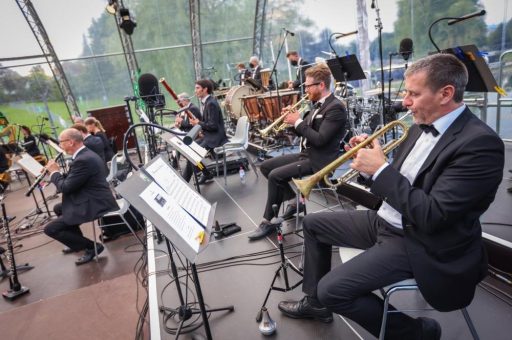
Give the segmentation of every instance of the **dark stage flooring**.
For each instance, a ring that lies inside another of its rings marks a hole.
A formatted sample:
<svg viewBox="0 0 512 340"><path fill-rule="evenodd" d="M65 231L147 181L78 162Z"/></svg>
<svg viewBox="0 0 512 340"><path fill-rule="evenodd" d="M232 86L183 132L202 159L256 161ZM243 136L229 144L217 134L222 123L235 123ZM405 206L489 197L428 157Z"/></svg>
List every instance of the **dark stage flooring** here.
<svg viewBox="0 0 512 340"><path fill-rule="evenodd" d="M106 249L99 260L76 268L74 261L79 255L62 255L60 244L51 241L35 227L22 230L21 218L34 207L33 199L24 197L26 182L14 181L5 200L8 213L17 216L12 227L16 241L16 260L18 264L28 262L36 268L18 275L21 283L30 288L30 293L13 302L0 301L0 339L129 339L135 337L136 324L146 293L135 277L134 268L140 256L140 247L132 236L127 235L106 244ZM267 191L265 178L256 176L252 170L247 172L246 183L241 183L238 174L228 175L228 185L224 187L224 179L220 177L201 187L202 194L211 202L217 202L216 219L221 223L235 222L242 227L242 231L227 238L212 241L204 252L199 255L198 269L205 302L211 308L234 305L234 312L215 312L209 317L214 339L259 339L266 338L259 331L255 318L264 299L279 262L275 235L256 242L249 242L247 236L260 222ZM512 332L512 288L488 277L477 289L475 299L468 309L481 339L509 339ZM268 338L279 339L373 339L370 335L352 322L336 316L332 324L283 318L276 307L280 300L302 298L301 287L285 293L273 291L267 304L271 316L277 323L277 332ZM174 339L175 336L166 332L160 307L177 308L177 294L169 272L169 262L165 245L155 243L155 267L149 269L149 280L155 280L157 292L148 292L158 301L150 305L152 339ZM512 168L512 143L508 143L504 179L493 205L482 218L483 222L510 224L512 196L506 189L512 184L508 170ZM441 313L437 312L416 313L436 318L444 329L442 339L469 339L470 335L460 312ZM316 191L307 203L308 213L329 209L342 209L332 197L327 201ZM285 237L286 256L297 267L300 261L301 238L292 233ZM424 306L423 299L414 293L399 293L393 303L402 309ZM293 232L296 224L294 220L285 223L285 232ZM234 263L234 256L251 255L242 263ZM188 288L188 302L196 301L193 289ZM301 278L289 271L291 285ZM338 253L333 249L333 264L339 264ZM1 291L9 287L5 278L0 283ZM82 228L86 234L91 234L91 227L85 224ZM204 335L204 328L198 328L194 333ZM352 210L354 206L347 202L343 208ZM489 283L500 289L501 293L489 288ZM172 328L177 325L169 320L165 325ZM189 333L179 339L194 339ZM150 331L148 326L145 330L146 339ZM45 191L50 194L54 189L50 187ZM277 282L282 287L282 276ZM221 263L214 266L212 260Z"/></svg>

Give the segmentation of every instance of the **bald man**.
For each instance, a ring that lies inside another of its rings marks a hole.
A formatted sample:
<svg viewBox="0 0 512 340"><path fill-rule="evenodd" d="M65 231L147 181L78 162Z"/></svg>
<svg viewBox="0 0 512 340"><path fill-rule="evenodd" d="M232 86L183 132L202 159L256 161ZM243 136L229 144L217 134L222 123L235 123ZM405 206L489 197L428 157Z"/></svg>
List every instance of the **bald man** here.
<svg viewBox="0 0 512 340"><path fill-rule="evenodd" d="M80 224L92 221L102 216L108 212L118 210L119 208L106 180L106 176L104 162L99 156L84 145L82 133L75 129L71 128L63 130L59 137L59 145L67 154L72 156L72 161L68 172L65 176L59 172L59 165L53 160L49 161L46 167L50 174L50 180L62 194L62 203L57 204L53 209L59 217L47 224L44 230L45 234L64 244L67 248L62 249L64 254L85 250L84 254L76 261L76 265L84 264L94 259L95 255L94 246L99 254L104 250L103 245L94 242L84 237L80 229Z"/></svg>

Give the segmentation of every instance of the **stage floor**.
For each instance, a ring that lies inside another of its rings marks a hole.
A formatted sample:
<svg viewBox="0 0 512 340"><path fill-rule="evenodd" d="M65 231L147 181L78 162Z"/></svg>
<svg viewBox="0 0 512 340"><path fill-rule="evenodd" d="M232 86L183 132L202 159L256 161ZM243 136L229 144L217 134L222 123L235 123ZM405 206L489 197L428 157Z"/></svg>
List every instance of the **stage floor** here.
<svg viewBox="0 0 512 340"><path fill-rule="evenodd" d="M22 217L35 207L33 199L24 195L27 185L24 181L14 181L5 200L8 214L17 216L11 229L16 239L15 257L18 265L27 262L34 266L32 270L19 274L20 282L31 289L29 293L12 302L4 300L0 302L0 331L2 339L134 339L139 313L147 294L134 273L142 250L132 235L126 235L106 244L106 250L100 257L99 263L94 262L78 267L73 263L79 254L65 255L61 253L62 245L46 237L37 226L22 230ZM209 317L214 339L260 339L265 337L259 332L255 319L279 264L275 235L250 243L247 236L260 222L267 191L267 181L262 175L257 177L251 169L247 174L245 183L241 183L238 174L229 175L226 187L222 176L201 187L202 194L211 202L218 202L216 218L221 223L236 222L243 230L227 238L211 242L206 250L200 254L198 264L200 282L206 304L212 309L233 304L234 312L216 312ZM490 278L477 288L475 299L468 309L481 339L509 339L512 332L512 288ZM277 332L270 338L281 339L373 339L370 335L352 322L336 316L332 324L291 319L281 316L276 304L281 300L301 298L303 293L299 287L287 293L273 291L267 304L270 315L277 323ZM177 308L177 294L169 272L169 263L165 244L156 244L156 271L147 273L157 281L159 307ZM508 144L504 179L493 205L483 217L482 221L511 223L512 196L506 189L512 184L508 170L512 168L512 145ZM470 335L460 312L443 313L435 312L423 312L418 314L437 318L443 329L443 339L469 339ZM292 233L285 237L286 257L298 267L300 261L301 238ZM327 209L341 209L331 197L327 203L319 193L314 193L307 205L309 214ZM393 301L398 307L410 308L422 304L423 300L413 293L402 293ZM159 334L153 334L154 338L175 339L161 325ZM229 258L251 254L249 262L235 264ZM293 232L296 224L294 220L285 223L284 232ZM294 283L301 278L289 270L290 284ZM488 290L488 282L501 289L503 293ZM0 281L1 291L8 289L8 279ZM81 227L86 234L91 235L91 227L87 224ZM159 318L150 322L163 324L163 314L158 312ZM333 250L333 264L339 263L337 251ZM192 291L188 289L188 301L196 301ZM213 261L222 261L217 267L207 266ZM192 334L185 334L179 339L192 339ZM351 204L345 203L343 209L354 209ZM195 333L204 335L204 328L198 328ZM278 285L283 286L282 276L277 281ZM51 193L55 190L50 186L45 192ZM166 325L171 328L176 326L170 321ZM50 200L51 206L60 199ZM149 327L144 331L148 339Z"/></svg>

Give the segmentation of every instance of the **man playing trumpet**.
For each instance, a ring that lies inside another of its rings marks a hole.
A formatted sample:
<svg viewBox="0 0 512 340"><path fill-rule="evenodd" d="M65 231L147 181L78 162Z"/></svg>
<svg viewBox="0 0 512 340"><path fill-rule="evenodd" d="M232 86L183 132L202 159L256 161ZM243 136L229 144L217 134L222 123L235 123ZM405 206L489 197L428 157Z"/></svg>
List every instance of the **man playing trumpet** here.
<svg viewBox="0 0 512 340"><path fill-rule="evenodd" d="M388 164L378 140L372 139L372 148L358 149L351 167L366 176L372 193L382 198L384 202L378 211L358 210L310 214L303 221L305 253L303 290L307 295L300 301L281 302L278 308L286 315L293 318L311 318L331 323L333 312L351 319L375 336L379 336L383 313L383 300L372 291L406 279L415 278L423 296L430 305L441 311L450 311L467 306L474 296L476 285L486 274L487 262L479 219L493 200L503 176L504 146L500 137L470 111L462 101L468 78L466 67L454 56L447 54L436 54L417 61L405 71L406 94L402 102L412 113L414 121L405 140L399 147L392 163ZM415 318L397 312L389 316L385 334L387 339L441 339L441 327L435 320L423 317ZM331 269L332 245L355 247L366 250L349 261ZM350 139L350 146L354 147L363 141L366 136L357 136Z"/></svg>
<svg viewBox="0 0 512 340"><path fill-rule="evenodd" d="M262 163L260 169L262 173L268 180L268 195L262 222L254 232L248 235L250 240L255 240L263 238L273 232L278 224L270 222L274 216L272 208L273 204L280 206L283 201L295 198L295 191L289 186L289 181L302 175L308 175L320 169L335 159L339 155L340 142L344 133L347 116L345 107L330 91L331 73L328 67L322 64L309 68L306 72L305 91L314 106L302 119L298 111L287 108L283 110L286 115L284 122L294 127L297 134L301 137L300 144L300 153L285 155L267 160ZM305 207L301 204L298 208L296 203L290 203L283 217L288 218L292 216L298 211L303 211Z"/></svg>

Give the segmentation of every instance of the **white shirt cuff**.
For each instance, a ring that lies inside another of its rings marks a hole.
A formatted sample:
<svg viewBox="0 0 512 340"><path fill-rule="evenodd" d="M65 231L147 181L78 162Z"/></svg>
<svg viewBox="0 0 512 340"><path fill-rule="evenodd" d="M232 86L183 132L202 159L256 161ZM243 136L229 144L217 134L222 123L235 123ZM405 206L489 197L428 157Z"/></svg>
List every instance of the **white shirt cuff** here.
<svg viewBox="0 0 512 340"><path fill-rule="evenodd" d="M373 174L372 179L372 180L376 180L376 179L378 176L389 164L390 163L386 162Z"/></svg>
<svg viewBox="0 0 512 340"><path fill-rule="evenodd" d="M296 129L298 125L303 122L303 119L299 118L299 120L298 118L294 124L294 126Z"/></svg>

